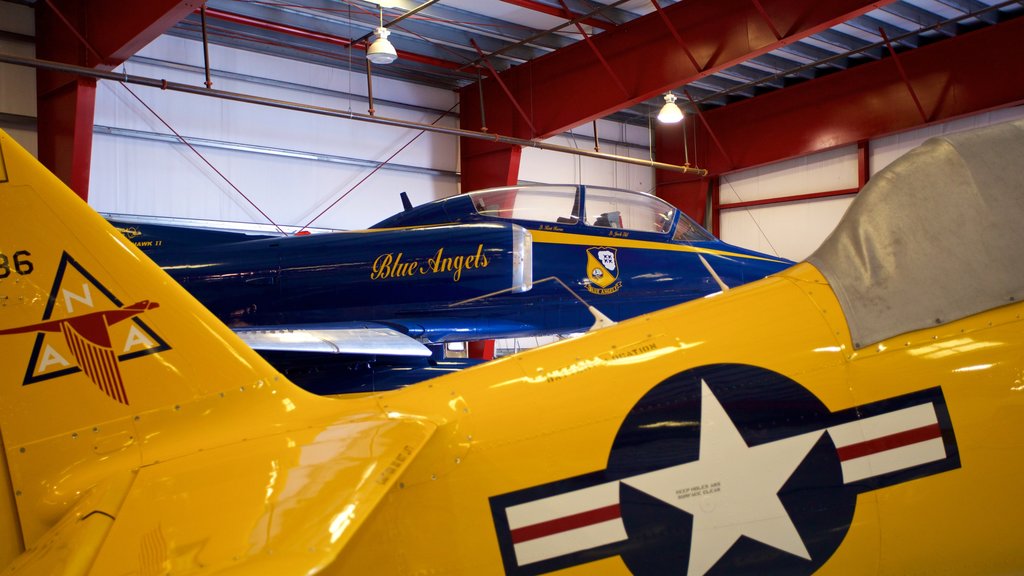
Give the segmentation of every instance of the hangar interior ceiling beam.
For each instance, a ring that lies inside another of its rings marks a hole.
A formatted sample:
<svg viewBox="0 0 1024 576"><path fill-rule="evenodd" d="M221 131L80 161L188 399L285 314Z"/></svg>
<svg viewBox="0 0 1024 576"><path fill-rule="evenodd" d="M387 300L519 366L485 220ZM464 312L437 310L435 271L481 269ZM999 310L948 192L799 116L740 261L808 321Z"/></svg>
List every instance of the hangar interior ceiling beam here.
<svg viewBox="0 0 1024 576"><path fill-rule="evenodd" d="M569 7L563 5L561 8L532 0L502 0L504 2L538 12L562 18L571 19L580 18L581 14L574 13ZM603 30L609 30L615 27L613 23L593 17L584 17L579 20L582 24Z"/></svg>
<svg viewBox="0 0 1024 576"><path fill-rule="evenodd" d="M42 0L36 3L36 55L43 59L103 70L111 70L202 4L200 0L149 0L128 6L117 0ZM38 148L40 160L83 198L87 198L89 181L96 84L95 79L56 72L40 70L37 74Z"/></svg>
<svg viewBox="0 0 1024 576"><path fill-rule="evenodd" d="M915 101L915 95L923 107L929 123L945 121L962 116L1024 102L1024 82L1019 51L1020 38L1024 35L1024 18L1017 18L994 26L990 26L899 54L899 62L907 75L905 82L894 60L889 58L869 63L751 99L703 112L708 124L723 146L722 150L713 145L700 147L705 155L698 160L713 174L754 166L854 143L880 135L912 129L925 124ZM698 132L698 142L709 136Z"/></svg>
<svg viewBox="0 0 1024 576"><path fill-rule="evenodd" d="M900 53L899 60L887 58L702 113L705 123L690 121L683 136L681 125L655 127L656 160L667 163L684 161L683 138L690 142L689 157L714 175L783 160L841 146L863 142L875 137L997 108L1024 103L1024 73L1005 73L1009 70L1020 71L1019 40L1024 33L1024 18L1018 18ZM699 220L704 214L709 186L688 177L656 170L659 194Z"/></svg>
<svg viewBox="0 0 1024 576"><path fill-rule="evenodd" d="M322 42L346 48L351 47L364 52L370 46L365 39L351 39L299 28L285 24L277 23L236 13L223 11L209 7L206 11L208 17L237 24L279 32L299 38ZM462 64L444 59L398 49L399 58L431 65L456 71Z"/></svg>
<svg viewBox="0 0 1024 576"><path fill-rule="evenodd" d="M838 0L830 2L811 0L691 0L663 8L593 37L591 42L579 42L500 73L514 100L525 103L536 133L531 135L529 126L514 111L495 78L482 80L488 130L521 138L545 138L635 104L686 83L703 78L749 58L758 56L894 1ZM509 174L511 166L499 169L487 165L504 155L514 161L516 154L509 154L493 143L463 141L461 148L464 190L509 183L489 180L476 174ZM460 120L464 129L480 129L481 113L477 86L462 87ZM628 92L606 89L610 69ZM685 47L677 39L685 39Z"/></svg>

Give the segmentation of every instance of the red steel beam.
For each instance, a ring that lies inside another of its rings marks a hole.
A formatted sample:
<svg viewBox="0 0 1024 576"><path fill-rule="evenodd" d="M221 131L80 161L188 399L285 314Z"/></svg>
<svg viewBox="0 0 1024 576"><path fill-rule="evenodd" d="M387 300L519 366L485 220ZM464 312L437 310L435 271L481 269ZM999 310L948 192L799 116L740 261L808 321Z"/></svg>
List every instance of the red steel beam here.
<svg viewBox="0 0 1024 576"><path fill-rule="evenodd" d="M883 28L879 27L879 32L885 43L893 62L897 68L920 114L923 121L927 123L929 119L914 89L913 85L910 81L901 63L900 58L896 52Z"/></svg>
<svg viewBox="0 0 1024 576"><path fill-rule="evenodd" d="M660 18L663 22L693 66L694 70L703 70L702 66L698 63L692 53L687 47L684 41L673 24L664 13L657 0L650 0Z"/></svg>
<svg viewBox="0 0 1024 576"><path fill-rule="evenodd" d="M366 41L356 42L350 39L326 34L269 21L207 7L206 15L211 18L284 34L295 37L317 41L344 47L350 47L364 51L370 46ZM463 64L424 55L400 50L396 50L400 59L455 70L462 68Z"/></svg>
<svg viewBox="0 0 1024 576"><path fill-rule="evenodd" d="M467 156L463 151L460 184L460 189L463 193L486 188L502 186L513 186L518 184L518 175L522 153L522 147L494 144L492 149L485 149L479 150L472 156ZM465 168L466 163L470 163L474 168L468 172Z"/></svg>
<svg viewBox="0 0 1024 576"><path fill-rule="evenodd" d="M133 4L128 10L120 0L46 0L37 4L36 17L37 58L107 70L111 70L202 4L200 0L150 0ZM71 75L39 70L37 74L38 147L40 160L83 198L88 197L95 96L95 80L78 78Z"/></svg>
<svg viewBox="0 0 1024 576"><path fill-rule="evenodd" d="M503 2L531 10L533 11L571 20L579 17L579 15L572 13L566 6L564 10L560 10L556 7L547 5L531 0L502 0ZM581 22L590 26L604 30L609 30L615 28L614 24L594 18L585 18Z"/></svg>
<svg viewBox="0 0 1024 576"><path fill-rule="evenodd" d="M854 143L922 126L924 122L893 60L884 59L703 113L706 120L724 146L725 152L718 151L705 133L698 136L707 159L703 165L713 174L760 165ZM1024 17L1005 22L899 54L900 62L932 124L987 110L1024 103L1024 72L1019 55L1019 39L1024 36Z"/></svg>
<svg viewBox="0 0 1024 576"><path fill-rule="evenodd" d="M630 92L625 87L609 64L591 38L583 28L581 23L577 22L575 26L596 57L625 96L629 96ZM558 0L567 14L571 14L564 0Z"/></svg>
<svg viewBox="0 0 1024 576"><path fill-rule="evenodd" d="M757 10L778 41L782 39L782 35L776 28L767 12L762 5L759 0L751 0Z"/></svg>
<svg viewBox="0 0 1024 576"><path fill-rule="evenodd" d="M524 122L530 127L531 138L536 131L528 115L517 100L515 96L504 83L483 52L475 41L471 38L470 42L480 57L481 62L484 64L493 77L498 83L503 92L507 97Z"/></svg>
<svg viewBox="0 0 1024 576"><path fill-rule="evenodd" d="M857 170L858 180L858 189L862 189L867 183L870 178L870 148L868 140L862 140L857 143L858 166Z"/></svg>
<svg viewBox="0 0 1024 576"><path fill-rule="evenodd" d="M516 101L527 103L526 111L537 131L536 137L512 108L494 105L506 99L494 78L482 81L489 131L522 138L547 138L718 71L887 4L895 0L760 0L760 7L767 12L783 39L778 39L751 0L690 0L660 9L594 37L593 41L629 94L606 89L603 65L594 59L586 42L579 42L500 73L504 83L511 88ZM473 158L487 158L505 146L463 138L460 145L463 177L477 170L488 171ZM477 85L461 88L461 127L478 131L481 117ZM677 39L686 39L685 47Z"/></svg>
<svg viewBox="0 0 1024 576"><path fill-rule="evenodd" d="M696 112L702 126L717 149L731 166L733 164L729 161L728 152L718 138L714 131L708 123L699 105L698 105L690 94L688 90L684 90L684 93L691 104L691 106Z"/></svg>
<svg viewBox="0 0 1024 576"><path fill-rule="evenodd" d="M706 209L709 187L713 187L715 178L696 178L678 173L656 170L655 177L656 195L672 204L702 225L710 227L706 219ZM692 143L696 121L691 114L681 122L673 124L660 124L655 132L654 147L658 158L670 158L682 165L687 162L702 166L705 161L706 149L695 149Z"/></svg>
<svg viewBox="0 0 1024 576"><path fill-rule="evenodd" d="M576 43L501 73L506 85L515 87L517 102L533 102L531 116L541 138L550 137L580 124L599 118L793 41L825 29L894 1L842 0L761 0L760 4L770 15L783 40L777 39L751 0L688 0L656 11L594 37L594 44L630 92L629 96L606 90L602 65L592 59L587 43ZM502 116L488 109L489 129L504 134L516 126L511 113ZM475 85L462 88L462 102L469 110L463 110L463 116L477 118ZM663 14L700 64L699 71L684 53L672 32L661 20ZM500 89L495 80L487 79L484 83L485 100L498 101ZM526 138L531 136L521 131L510 135Z"/></svg>
<svg viewBox="0 0 1024 576"><path fill-rule="evenodd" d="M806 200L827 198L859 194L860 188L854 188L810 193L795 195L740 202L728 203L719 204L719 209L722 210L781 204Z"/></svg>

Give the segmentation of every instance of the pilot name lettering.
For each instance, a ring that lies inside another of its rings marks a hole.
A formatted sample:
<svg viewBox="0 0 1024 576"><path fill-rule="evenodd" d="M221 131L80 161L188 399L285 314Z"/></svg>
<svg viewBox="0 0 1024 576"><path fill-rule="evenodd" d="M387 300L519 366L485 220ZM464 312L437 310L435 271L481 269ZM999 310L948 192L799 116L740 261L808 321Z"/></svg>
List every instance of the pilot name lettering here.
<svg viewBox="0 0 1024 576"><path fill-rule="evenodd" d="M446 255L444 247L440 247L433 256L423 259L405 260L404 252L381 254L374 260L370 274L370 280L381 280L431 274L450 274L454 282L460 282L464 270L487 268L490 263L484 251L484 245L480 243L474 254Z"/></svg>

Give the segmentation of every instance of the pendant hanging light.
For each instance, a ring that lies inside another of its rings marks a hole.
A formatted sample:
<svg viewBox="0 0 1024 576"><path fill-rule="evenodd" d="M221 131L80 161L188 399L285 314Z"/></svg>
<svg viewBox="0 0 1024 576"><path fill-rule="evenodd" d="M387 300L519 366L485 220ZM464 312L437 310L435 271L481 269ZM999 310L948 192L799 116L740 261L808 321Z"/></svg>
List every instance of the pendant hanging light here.
<svg viewBox="0 0 1024 576"><path fill-rule="evenodd" d="M394 47L388 39L390 31L383 26L383 7L379 5L380 12L380 25L375 31L375 39L367 50L366 56L369 61L374 64L388 64L396 60L398 56Z"/></svg>
<svg viewBox="0 0 1024 576"><path fill-rule="evenodd" d="M664 123L678 123L683 119L684 115L682 111L676 103L676 96L670 92L664 95L665 103L661 109L657 117L658 121Z"/></svg>

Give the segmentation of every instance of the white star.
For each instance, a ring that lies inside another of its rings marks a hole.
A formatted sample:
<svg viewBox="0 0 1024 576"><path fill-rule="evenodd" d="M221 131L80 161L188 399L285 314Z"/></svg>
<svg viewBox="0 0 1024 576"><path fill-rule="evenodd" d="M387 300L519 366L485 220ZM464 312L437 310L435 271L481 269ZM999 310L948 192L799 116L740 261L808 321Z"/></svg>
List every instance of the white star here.
<svg viewBox="0 0 1024 576"><path fill-rule="evenodd" d="M806 559L811 557L778 496L778 492L822 435L823 431L816 431L753 447L748 446L706 383L702 381L702 405L699 460L690 463L663 469L626 479L622 482L693 515L693 524L688 575L703 575L744 535L768 545Z"/></svg>

